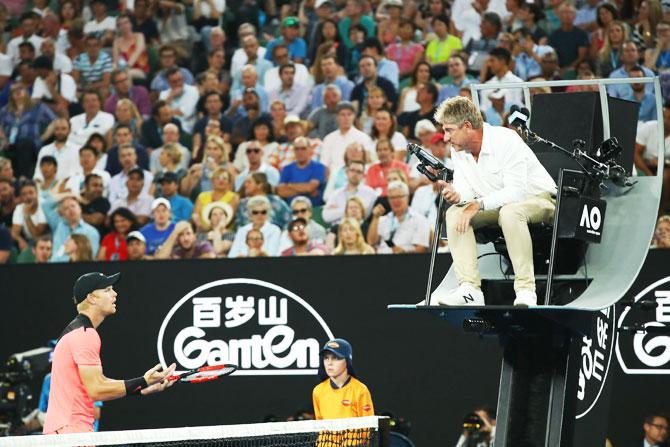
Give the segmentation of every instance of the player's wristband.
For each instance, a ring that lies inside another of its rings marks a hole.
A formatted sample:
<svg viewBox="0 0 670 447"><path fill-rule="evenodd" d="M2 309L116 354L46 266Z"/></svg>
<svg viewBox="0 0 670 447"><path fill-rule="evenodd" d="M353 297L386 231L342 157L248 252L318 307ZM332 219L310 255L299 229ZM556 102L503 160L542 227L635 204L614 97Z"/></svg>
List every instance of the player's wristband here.
<svg viewBox="0 0 670 447"><path fill-rule="evenodd" d="M148 383L146 381L144 377L140 377L136 378L130 379L124 381L126 392L126 396L135 395L140 395L142 389L148 387Z"/></svg>

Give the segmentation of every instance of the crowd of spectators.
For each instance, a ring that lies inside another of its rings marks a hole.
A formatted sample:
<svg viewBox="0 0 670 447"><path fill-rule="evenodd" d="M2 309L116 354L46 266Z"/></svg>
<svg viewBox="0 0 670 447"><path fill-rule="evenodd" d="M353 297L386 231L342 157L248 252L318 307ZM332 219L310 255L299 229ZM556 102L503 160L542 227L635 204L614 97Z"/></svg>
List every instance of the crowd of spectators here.
<svg viewBox="0 0 670 447"><path fill-rule="evenodd" d="M425 252L431 244L437 189L416 168L417 161L406 152L407 141L420 143L449 165L449 151L432 117L437 103L455 95L470 96L470 83L659 76L666 97L670 87L670 5L657 0L547 0L452 0L107 0L5 0L0 7L0 261L21 263L82 261ZM653 175L657 169L653 148L657 118L665 122L666 148L670 131L670 107L658 118L650 84L608 86L609 95L641 103L635 163L639 175ZM494 89L481 95L481 110L488 124L505 125L509 109L524 102L519 89ZM657 246L669 245L668 218L660 219ZM670 189L665 188L662 210L670 204ZM533 95L566 89L533 89ZM567 87L568 91L593 90L589 87ZM665 163L666 184L670 184L670 168Z"/></svg>

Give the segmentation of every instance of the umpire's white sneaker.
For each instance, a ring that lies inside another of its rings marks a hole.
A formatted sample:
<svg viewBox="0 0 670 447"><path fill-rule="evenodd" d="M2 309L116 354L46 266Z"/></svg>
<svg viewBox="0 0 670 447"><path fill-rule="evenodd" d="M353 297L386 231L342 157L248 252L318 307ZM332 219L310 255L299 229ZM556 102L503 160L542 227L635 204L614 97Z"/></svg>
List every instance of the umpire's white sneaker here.
<svg viewBox="0 0 670 447"><path fill-rule="evenodd" d="M514 306L537 306L537 296L534 290L523 289L516 291L516 298L514 301Z"/></svg>
<svg viewBox="0 0 670 447"><path fill-rule="evenodd" d="M443 297L434 297L437 304L449 306L484 306L485 304L483 293L480 289L466 283L463 283Z"/></svg>

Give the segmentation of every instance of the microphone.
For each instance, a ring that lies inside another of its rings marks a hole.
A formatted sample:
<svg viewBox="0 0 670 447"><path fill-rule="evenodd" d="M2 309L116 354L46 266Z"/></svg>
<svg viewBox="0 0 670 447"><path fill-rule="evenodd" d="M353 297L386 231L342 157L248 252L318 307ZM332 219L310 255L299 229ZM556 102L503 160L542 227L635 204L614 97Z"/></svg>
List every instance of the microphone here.
<svg viewBox="0 0 670 447"><path fill-rule="evenodd" d="M521 107L515 104L511 106L510 110L510 114L508 119L508 123L512 126L517 127L523 129L527 129L527 122L530 117L530 111L525 107Z"/></svg>
<svg viewBox="0 0 670 447"><path fill-rule="evenodd" d="M413 154L419 159L421 163L430 167L437 170L441 170L445 169L445 165L436 157L430 152L426 149L421 146L414 143L408 143L407 148L408 151Z"/></svg>

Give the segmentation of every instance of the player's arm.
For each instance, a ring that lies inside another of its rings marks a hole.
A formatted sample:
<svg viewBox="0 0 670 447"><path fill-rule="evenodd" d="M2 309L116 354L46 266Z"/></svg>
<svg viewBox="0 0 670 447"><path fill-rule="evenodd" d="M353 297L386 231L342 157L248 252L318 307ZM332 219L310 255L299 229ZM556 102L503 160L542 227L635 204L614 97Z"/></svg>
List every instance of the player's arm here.
<svg viewBox="0 0 670 447"><path fill-rule="evenodd" d="M175 383L165 379L174 372L175 368L174 364L165 370L160 372L161 367L160 363L147 372L141 377L125 380L110 379L104 376L101 365L78 365L80 378L90 398L95 401L104 401L111 400L134 394L149 394L155 392L161 391Z"/></svg>

